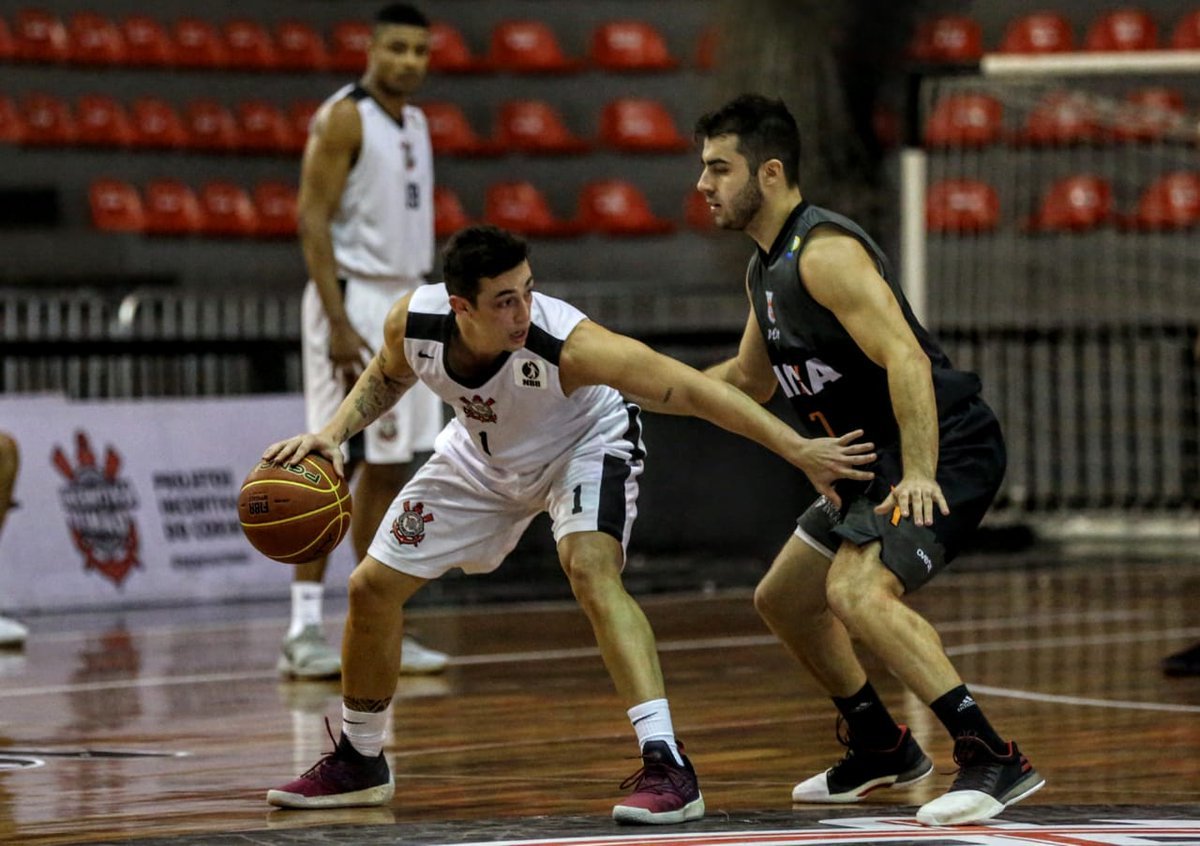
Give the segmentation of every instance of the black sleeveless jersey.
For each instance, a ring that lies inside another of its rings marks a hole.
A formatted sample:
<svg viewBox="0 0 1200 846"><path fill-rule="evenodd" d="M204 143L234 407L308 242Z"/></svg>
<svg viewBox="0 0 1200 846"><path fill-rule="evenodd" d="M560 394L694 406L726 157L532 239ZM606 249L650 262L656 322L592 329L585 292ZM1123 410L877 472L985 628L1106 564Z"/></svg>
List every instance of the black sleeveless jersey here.
<svg viewBox="0 0 1200 846"><path fill-rule="evenodd" d="M943 418L953 406L980 393L980 382L976 374L954 369L946 355L916 318L888 267L886 256L864 230L848 218L802 201L793 211L767 254L759 249L749 262L748 281L751 300L776 378L798 414L804 433L811 437L839 436L855 429L865 430L864 440L873 441L878 449L896 445L900 437L889 393L886 371L870 360L830 310L819 304L801 281L797 263L809 235L815 226L832 225L860 241L875 261L878 271L892 290L911 329L930 360L939 417Z"/></svg>

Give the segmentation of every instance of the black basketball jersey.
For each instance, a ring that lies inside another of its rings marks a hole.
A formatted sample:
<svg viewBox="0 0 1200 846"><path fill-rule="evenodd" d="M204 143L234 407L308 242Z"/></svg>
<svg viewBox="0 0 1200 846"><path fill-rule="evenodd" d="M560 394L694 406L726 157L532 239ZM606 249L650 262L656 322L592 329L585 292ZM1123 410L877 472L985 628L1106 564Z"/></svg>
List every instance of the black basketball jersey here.
<svg viewBox="0 0 1200 846"><path fill-rule="evenodd" d="M860 241L876 263L877 269L892 290L911 329L931 362L934 389L940 417L963 400L978 394L981 386L976 374L954 369L946 355L916 318L891 273L884 253L862 228L848 218L802 201L793 211L767 254L759 248L749 263L748 282L752 304L776 378L798 414L803 431L810 437L839 436L855 429L864 429L864 439L883 449L898 442L899 434L889 393L886 371L870 360L830 310L819 304L802 284L798 268L799 256L811 231L818 225L833 225Z"/></svg>

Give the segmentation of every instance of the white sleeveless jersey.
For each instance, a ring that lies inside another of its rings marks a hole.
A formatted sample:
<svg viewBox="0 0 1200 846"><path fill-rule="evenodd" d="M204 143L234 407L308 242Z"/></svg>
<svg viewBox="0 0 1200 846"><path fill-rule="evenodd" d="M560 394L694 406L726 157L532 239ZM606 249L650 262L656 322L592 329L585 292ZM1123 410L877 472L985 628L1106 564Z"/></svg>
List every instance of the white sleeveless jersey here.
<svg viewBox="0 0 1200 846"><path fill-rule="evenodd" d="M410 300L404 345L406 359L419 378L454 409L455 417L439 435L436 450L452 452L488 476L500 480L512 474L540 472L593 435L627 436L641 450L640 429L636 424L636 407L627 406L618 391L605 385L581 386L569 397L563 394L559 373L559 356L566 337L587 316L566 302L534 292L532 306L532 322L524 349L500 356L493 370L474 380L465 380L449 371L446 362L447 345L455 327L445 284L418 287Z"/></svg>
<svg viewBox="0 0 1200 846"><path fill-rule="evenodd" d="M373 278L420 280L432 270L434 258L433 154L426 118L420 109L411 105L404 106L402 122L395 119L362 87L353 83L342 88L325 102L330 103L349 97L356 102L362 125L362 146L351 168L331 229L334 251L340 276L367 280Z"/></svg>

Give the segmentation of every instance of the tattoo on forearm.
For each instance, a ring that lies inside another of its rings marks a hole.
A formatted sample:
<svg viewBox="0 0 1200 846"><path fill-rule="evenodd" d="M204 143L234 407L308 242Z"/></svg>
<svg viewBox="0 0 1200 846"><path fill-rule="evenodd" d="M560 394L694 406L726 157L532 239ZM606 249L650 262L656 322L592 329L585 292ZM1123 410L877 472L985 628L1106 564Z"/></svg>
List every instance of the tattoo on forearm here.
<svg viewBox="0 0 1200 846"><path fill-rule="evenodd" d="M356 411L368 423L372 422L398 401L404 390L404 384L395 381L387 382L371 373L367 378L363 390L356 395L354 405Z"/></svg>
<svg viewBox="0 0 1200 846"><path fill-rule="evenodd" d="M382 713L390 704L392 697L377 699L371 699L352 697L344 697L343 701L346 706L352 710L367 713Z"/></svg>
<svg viewBox="0 0 1200 846"><path fill-rule="evenodd" d="M665 392L663 397L661 401L664 404L668 403L673 393L673 387L668 387Z"/></svg>

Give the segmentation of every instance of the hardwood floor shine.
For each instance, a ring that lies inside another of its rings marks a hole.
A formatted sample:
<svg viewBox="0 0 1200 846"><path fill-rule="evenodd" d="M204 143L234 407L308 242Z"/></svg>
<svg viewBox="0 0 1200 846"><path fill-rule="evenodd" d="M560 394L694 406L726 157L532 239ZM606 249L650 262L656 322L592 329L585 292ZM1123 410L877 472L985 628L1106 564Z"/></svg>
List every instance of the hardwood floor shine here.
<svg viewBox="0 0 1200 846"><path fill-rule="evenodd" d="M264 792L311 766L330 746L323 719L339 731L339 692L336 684L281 682L272 669L285 621L248 605L215 621L184 613L115 615L83 630L36 620L24 652L0 652L0 843L53 844L328 826L609 814L620 780L638 767L634 736L593 645L587 621L572 603L417 610L411 615L426 642L456 657L444 676L402 679L387 750L398 783L391 808L309 812L272 811L264 802ZM1015 737L1047 780L1047 787L1019 807L1185 804L1200 801L1200 679L1166 679L1158 669L1162 656L1200 639L1200 570L1182 564L1064 563L1054 567L948 572L912 598L914 606L934 622L956 664L1002 735ZM792 784L839 759L832 705L757 619L748 590L720 594L645 597L643 601L659 640L676 727L698 770L710 815L788 811ZM940 794L951 782L950 741L929 711L869 658L872 679L898 720L907 722L937 764L937 774L906 792L872 794L862 814L894 813ZM330 613L326 626L334 636L339 627Z"/></svg>

